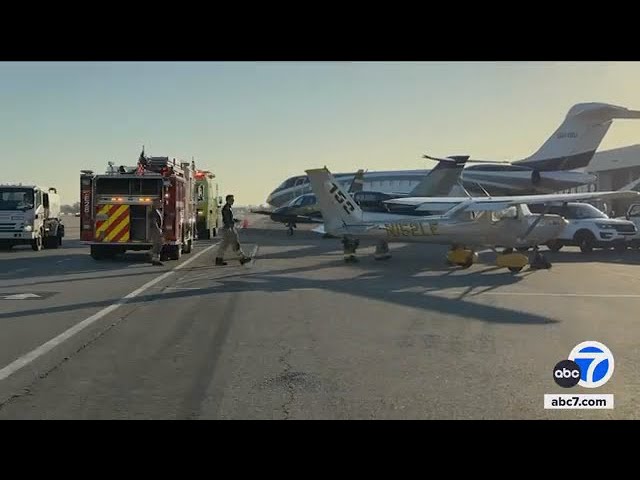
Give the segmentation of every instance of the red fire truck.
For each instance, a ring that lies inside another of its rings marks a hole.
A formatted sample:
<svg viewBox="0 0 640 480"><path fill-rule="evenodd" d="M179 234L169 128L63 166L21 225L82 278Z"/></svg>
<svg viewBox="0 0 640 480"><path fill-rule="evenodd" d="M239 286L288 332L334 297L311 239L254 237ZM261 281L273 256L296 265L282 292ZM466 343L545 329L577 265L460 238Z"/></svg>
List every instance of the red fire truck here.
<svg viewBox="0 0 640 480"><path fill-rule="evenodd" d="M110 162L106 174L96 174L88 170L81 171L81 213L80 218L81 240L90 246L91 256L96 260L113 257L128 250L150 250L152 246L151 237L150 212L155 199L162 199L163 229L163 245L161 259L178 260L182 253L190 254L195 236L196 205L195 192L195 163L177 162L166 157L146 157L142 154L136 167L115 166Z"/></svg>

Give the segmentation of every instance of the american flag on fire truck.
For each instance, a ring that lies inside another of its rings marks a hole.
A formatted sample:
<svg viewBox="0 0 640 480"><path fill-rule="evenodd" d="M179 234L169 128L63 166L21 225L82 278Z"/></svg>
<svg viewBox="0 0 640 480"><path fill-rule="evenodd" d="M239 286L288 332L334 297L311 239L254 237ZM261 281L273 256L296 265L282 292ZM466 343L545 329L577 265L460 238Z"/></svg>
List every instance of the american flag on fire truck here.
<svg viewBox="0 0 640 480"><path fill-rule="evenodd" d="M144 147L143 145L142 151L138 160L138 162L136 172L137 175L143 175L147 164L147 160L144 153Z"/></svg>

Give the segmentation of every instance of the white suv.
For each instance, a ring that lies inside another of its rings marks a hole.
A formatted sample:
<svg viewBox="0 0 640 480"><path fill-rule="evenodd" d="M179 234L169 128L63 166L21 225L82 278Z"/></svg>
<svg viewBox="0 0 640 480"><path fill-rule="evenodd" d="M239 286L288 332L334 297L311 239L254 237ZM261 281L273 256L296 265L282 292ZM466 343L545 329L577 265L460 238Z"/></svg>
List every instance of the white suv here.
<svg viewBox="0 0 640 480"><path fill-rule="evenodd" d="M623 219L613 219L590 204L569 202L550 207L549 214L555 214L563 216L569 223L558 238L546 244L551 251L556 252L566 245L579 246L583 253L589 253L595 248L614 248L618 252L626 250L630 240L637 234L637 229L633 222ZM544 205L529 205L530 211L541 214L544 209Z"/></svg>

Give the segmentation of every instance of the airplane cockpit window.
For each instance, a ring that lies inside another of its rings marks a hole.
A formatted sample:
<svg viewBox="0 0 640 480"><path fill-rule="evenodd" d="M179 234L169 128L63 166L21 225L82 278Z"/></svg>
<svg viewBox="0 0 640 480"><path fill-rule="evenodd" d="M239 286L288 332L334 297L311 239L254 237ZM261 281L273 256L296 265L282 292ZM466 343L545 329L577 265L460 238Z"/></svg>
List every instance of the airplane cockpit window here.
<svg viewBox="0 0 640 480"><path fill-rule="evenodd" d="M312 205L316 203L316 199L315 195L306 195L302 197L302 201L301 205L303 206L307 206Z"/></svg>
<svg viewBox="0 0 640 480"><path fill-rule="evenodd" d="M293 207L297 207L302 205L305 198L304 196L300 196L298 197L297 197L290 202L288 206Z"/></svg>
<svg viewBox="0 0 640 480"><path fill-rule="evenodd" d="M293 187L296 183L296 180L302 177L290 177L281 184L276 190L277 191Z"/></svg>

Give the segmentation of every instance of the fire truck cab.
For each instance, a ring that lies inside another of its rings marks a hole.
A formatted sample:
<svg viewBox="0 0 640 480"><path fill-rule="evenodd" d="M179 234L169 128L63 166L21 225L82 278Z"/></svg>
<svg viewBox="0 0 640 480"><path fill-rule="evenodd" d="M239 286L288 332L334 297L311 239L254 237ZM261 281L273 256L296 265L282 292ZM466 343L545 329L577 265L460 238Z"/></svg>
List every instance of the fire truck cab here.
<svg viewBox="0 0 640 480"><path fill-rule="evenodd" d="M97 260L113 257L129 250L138 251L152 249L151 224L151 210L156 200L161 200L163 220L163 244L161 258L177 260L184 254L191 252L195 234L195 165L187 162L177 162L166 157L147 157L135 167L115 166L110 162L106 174L97 174L83 169L81 175L81 240L90 246L91 256Z"/></svg>

